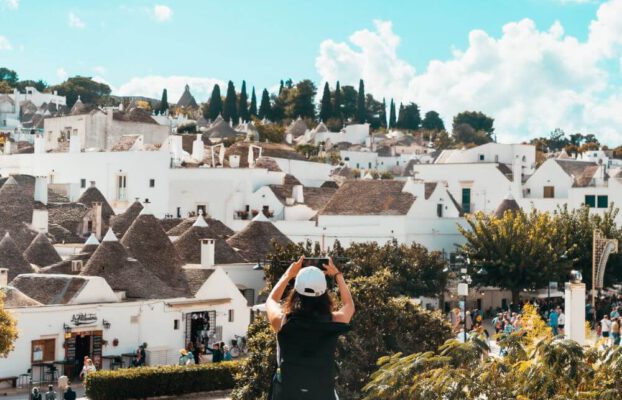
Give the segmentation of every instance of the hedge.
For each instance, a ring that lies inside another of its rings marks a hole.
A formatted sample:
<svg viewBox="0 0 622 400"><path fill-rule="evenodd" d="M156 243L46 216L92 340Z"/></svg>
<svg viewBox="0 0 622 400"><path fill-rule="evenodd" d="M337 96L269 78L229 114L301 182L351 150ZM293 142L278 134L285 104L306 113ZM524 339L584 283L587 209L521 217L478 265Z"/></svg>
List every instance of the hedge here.
<svg viewBox="0 0 622 400"><path fill-rule="evenodd" d="M235 361L189 366L164 366L98 371L88 375L86 385L86 396L92 400L107 400L138 399L161 396L230 389L234 387L235 381L234 377L239 371L239 363Z"/></svg>

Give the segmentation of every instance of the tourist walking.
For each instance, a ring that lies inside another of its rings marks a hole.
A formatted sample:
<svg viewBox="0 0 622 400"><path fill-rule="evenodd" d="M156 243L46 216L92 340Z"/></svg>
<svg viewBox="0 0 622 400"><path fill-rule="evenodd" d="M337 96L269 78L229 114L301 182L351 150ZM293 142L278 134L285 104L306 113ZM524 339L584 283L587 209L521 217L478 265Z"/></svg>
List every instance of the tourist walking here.
<svg viewBox="0 0 622 400"><path fill-rule="evenodd" d="M86 383L87 376L91 373L96 371L96 369L94 365L92 360L89 358L87 358L82 370L79 376L84 381L82 382Z"/></svg>
<svg viewBox="0 0 622 400"><path fill-rule="evenodd" d="M563 309L559 308L558 309L558 325L559 333L560 335L564 335L565 321L565 314Z"/></svg>
<svg viewBox="0 0 622 400"><path fill-rule="evenodd" d="M620 318L613 318L612 321L611 330L611 334L613 345L617 345L616 346L620 344Z"/></svg>
<svg viewBox="0 0 622 400"><path fill-rule="evenodd" d="M34 387L32 390L31 396L31 400L42 400L42 396L40 392L38 387Z"/></svg>
<svg viewBox="0 0 622 400"><path fill-rule="evenodd" d="M178 365L182 366L186 366L194 364L194 357L190 351L189 353L187 349L181 349L180 352L180 356L178 361Z"/></svg>
<svg viewBox="0 0 622 400"><path fill-rule="evenodd" d="M330 258L324 270L311 266L303 267L304 255L299 260L293 263L275 285L266 302L266 309L269 321L277 337L277 371L273 378L269 399L274 400L308 400L319 399L326 400L338 398L335 389L336 368L335 351L339 336L347 332L350 328L349 323L355 311L354 302L344 278ZM334 310L331 298L327 292L326 275L336 282L343 305L339 310ZM294 287L288 295L284 306L280 303L289 282L295 279Z"/></svg>
<svg viewBox="0 0 622 400"><path fill-rule="evenodd" d="M56 400L56 393L54 390L53 385L49 385L48 387L48 391L45 394L45 400Z"/></svg>
<svg viewBox="0 0 622 400"><path fill-rule="evenodd" d="M223 357L224 355L220 347L220 343L213 343L213 348L209 348L208 346L205 347L206 351L210 352L212 355L212 362L215 362L214 363L223 361Z"/></svg>
<svg viewBox="0 0 622 400"><path fill-rule="evenodd" d="M231 361L232 359L233 358L228 345L224 345L223 348L223 361Z"/></svg>
<svg viewBox="0 0 622 400"><path fill-rule="evenodd" d="M611 329L612 323L610 319L608 314L605 314L603 318L600 323L601 325L601 335L606 345L609 345L609 340Z"/></svg>
<svg viewBox="0 0 622 400"><path fill-rule="evenodd" d="M74 392L71 386L68 386L63 396L63 400L76 400L77 396L75 390Z"/></svg>
<svg viewBox="0 0 622 400"><path fill-rule="evenodd" d="M558 318L558 314L557 312L554 308L549 314L549 326L551 327L553 335L556 336L559 334L558 327L559 323Z"/></svg>

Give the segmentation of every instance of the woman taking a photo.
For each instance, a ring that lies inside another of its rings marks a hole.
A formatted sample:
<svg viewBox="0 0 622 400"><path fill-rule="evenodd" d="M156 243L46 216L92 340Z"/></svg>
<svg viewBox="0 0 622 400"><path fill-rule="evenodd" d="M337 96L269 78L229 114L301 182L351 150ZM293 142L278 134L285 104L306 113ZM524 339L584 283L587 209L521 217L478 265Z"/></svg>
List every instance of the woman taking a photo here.
<svg viewBox="0 0 622 400"><path fill-rule="evenodd" d="M274 287L266 303L268 319L277 336L277 371L273 379L270 400L325 400L338 399L335 389L336 370L335 365L335 351L338 337L349 330L349 323L355 311L355 307L350 292L342 274L338 270L330 257L323 271L315 266L303 267L304 255L299 260L291 265ZM335 279L343 305L339 310L334 310L331 297L327 292L326 276ZM288 283L295 278L294 287L288 295L284 305L280 304Z"/></svg>

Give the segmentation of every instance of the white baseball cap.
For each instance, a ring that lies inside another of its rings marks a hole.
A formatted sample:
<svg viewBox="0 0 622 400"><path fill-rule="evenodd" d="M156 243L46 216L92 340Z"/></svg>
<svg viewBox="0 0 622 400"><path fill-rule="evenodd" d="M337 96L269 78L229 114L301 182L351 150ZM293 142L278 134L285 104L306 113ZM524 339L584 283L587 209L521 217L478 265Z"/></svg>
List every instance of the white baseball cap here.
<svg viewBox="0 0 622 400"><path fill-rule="evenodd" d="M327 289L326 279L322 270L314 266L310 266L300 270L296 277L294 287L297 293L304 296L313 297L318 297L325 293Z"/></svg>

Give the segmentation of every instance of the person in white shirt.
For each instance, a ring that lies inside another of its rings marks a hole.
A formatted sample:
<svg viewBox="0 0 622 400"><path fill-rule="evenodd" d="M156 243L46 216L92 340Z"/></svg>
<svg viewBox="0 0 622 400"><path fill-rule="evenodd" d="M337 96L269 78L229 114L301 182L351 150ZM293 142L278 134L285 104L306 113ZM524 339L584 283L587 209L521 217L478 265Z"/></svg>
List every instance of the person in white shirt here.
<svg viewBox="0 0 622 400"><path fill-rule="evenodd" d="M609 339L611 328L612 323L610 319L608 314L605 314L605 315L601 321L600 320L601 326L601 335L604 340L606 345L610 344L609 343Z"/></svg>
<svg viewBox="0 0 622 400"><path fill-rule="evenodd" d="M559 333L560 335L564 335L565 320L565 316L564 312L560 307L559 311L558 320L558 327Z"/></svg>

